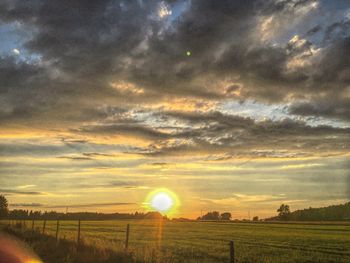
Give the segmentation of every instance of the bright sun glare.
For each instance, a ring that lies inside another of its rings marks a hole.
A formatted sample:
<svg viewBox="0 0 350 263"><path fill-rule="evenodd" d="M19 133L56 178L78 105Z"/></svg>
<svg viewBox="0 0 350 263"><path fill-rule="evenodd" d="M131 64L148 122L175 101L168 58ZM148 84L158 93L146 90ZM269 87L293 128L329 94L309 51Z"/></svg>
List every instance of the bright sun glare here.
<svg viewBox="0 0 350 263"><path fill-rule="evenodd" d="M151 206L156 210L160 212L166 212L170 210L174 204L172 198L166 193L158 193L152 198L151 202Z"/></svg>
<svg viewBox="0 0 350 263"><path fill-rule="evenodd" d="M175 213L176 209L179 205L179 200L175 194L167 189L163 188L161 189L157 189L148 194L147 198L145 203L147 208L154 211L155 210L163 214L167 214L167 215Z"/></svg>

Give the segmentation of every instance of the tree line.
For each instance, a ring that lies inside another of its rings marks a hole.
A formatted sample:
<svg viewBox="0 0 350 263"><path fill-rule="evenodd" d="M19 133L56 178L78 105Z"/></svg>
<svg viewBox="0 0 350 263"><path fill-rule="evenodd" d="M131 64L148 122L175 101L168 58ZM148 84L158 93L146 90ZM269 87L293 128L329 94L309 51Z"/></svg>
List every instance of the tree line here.
<svg viewBox="0 0 350 263"><path fill-rule="evenodd" d="M350 220L350 202L338 205L332 205L327 207L315 208L310 207L306 209L298 210L291 212L289 205L282 204L277 211L278 212L278 216L266 219L267 220L271 220L294 221L337 221Z"/></svg>
<svg viewBox="0 0 350 263"><path fill-rule="evenodd" d="M39 220L104 220L127 219L161 219L159 218L167 219L167 217L162 215L158 212L153 212L153 211L145 213L140 212L130 213L111 213L105 214L107 213L87 212L73 212L65 213L53 211L44 211L46 212L27 210L20 209L16 209L8 212L7 219L28 220L32 219Z"/></svg>
<svg viewBox="0 0 350 263"><path fill-rule="evenodd" d="M220 214L218 211L212 211L214 212L209 212L202 216L197 218L197 220L231 220L232 216L230 212L225 212Z"/></svg>
<svg viewBox="0 0 350 263"><path fill-rule="evenodd" d="M201 220L206 221L206 220L221 221L219 220L227 221L232 220L232 214L229 212L225 212L221 213L217 211L211 211L213 212L209 212L204 215L197 218L197 220ZM254 216L253 219L253 221L259 221L259 217L258 216Z"/></svg>
<svg viewBox="0 0 350 263"><path fill-rule="evenodd" d="M109 214L93 212L85 212L65 213L53 211L46 211L44 212L20 209L8 210L8 203L4 195L0 195L0 219L8 218L6 219L26 220L34 219L57 220L103 220L126 219L161 219L159 218L168 219L158 212L150 212L144 213L140 212L130 213L111 213ZM319 208L311 208L291 212L289 205L283 203L277 210L278 216L263 219L267 221L335 221L350 220L350 201L348 203ZM202 216L198 217L197 220L211 220L216 221L221 220L228 221L232 219L232 214L229 212L225 212L221 213L217 211L211 211ZM252 221L257 221L260 219L256 216L254 216Z"/></svg>
<svg viewBox="0 0 350 263"><path fill-rule="evenodd" d="M28 220L85 220L104 220L127 219L161 219L159 218L167 219L167 217L162 215L158 212L153 212L153 211L145 213L141 212L129 213L111 213L109 214L93 212L83 212L65 213L53 211L47 211L43 212L30 210L20 209L8 210L8 202L4 195L0 195L0 219Z"/></svg>

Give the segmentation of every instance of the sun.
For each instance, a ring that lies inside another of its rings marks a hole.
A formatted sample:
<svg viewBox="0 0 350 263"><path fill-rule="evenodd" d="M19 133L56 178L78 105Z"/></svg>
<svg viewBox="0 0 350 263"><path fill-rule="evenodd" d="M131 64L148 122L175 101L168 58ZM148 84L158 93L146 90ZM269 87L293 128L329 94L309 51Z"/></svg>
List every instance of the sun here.
<svg viewBox="0 0 350 263"><path fill-rule="evenodd" d="M148 210L153 211L157 211L164 215L167 215L174 214L180 203L178 198L174 193L169 190L165 188L160 188L162 189L157 189L148 194L145 203L144 203L147 209Z"/></svg>
<svg viewBox="0 0 350 263"><path fill-rule="evenodd" d="M170 210L173 207L174 203L171 197L166 193L158 193L152 198L151 203L151 207L160 212L166 212Z"/></svg>

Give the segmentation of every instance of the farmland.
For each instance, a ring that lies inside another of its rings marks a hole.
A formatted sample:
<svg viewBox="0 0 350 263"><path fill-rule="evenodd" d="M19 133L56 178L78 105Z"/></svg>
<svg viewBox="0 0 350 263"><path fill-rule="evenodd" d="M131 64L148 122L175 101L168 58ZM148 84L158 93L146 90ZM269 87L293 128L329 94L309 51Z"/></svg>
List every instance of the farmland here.
<svg viewBox="0 0 350 263"><path fill-rule="evenodd" d="M125 226L130 223L130 230L129 249L137 259L145 262L155 253L162 254L164 261L173 262L228 262L229 256L228 242L233 239L235 243L235 256L237 262L350 262L350 225L346 224L290 224L211 222L182 222L147 220L115 220L111 221L81 221L81 237L84 242L99 247L104 247L123 251L125 239ZM77 221L60 221L59 238L69 240L77 240ZM56 226L56 221L47 221L45 233L55 236ZM38 231L42 231L43 221L35 221L35 227ZM31 221L26 221L27 228L31 228ZM4 220L2 224L8 223Z"/></svg>

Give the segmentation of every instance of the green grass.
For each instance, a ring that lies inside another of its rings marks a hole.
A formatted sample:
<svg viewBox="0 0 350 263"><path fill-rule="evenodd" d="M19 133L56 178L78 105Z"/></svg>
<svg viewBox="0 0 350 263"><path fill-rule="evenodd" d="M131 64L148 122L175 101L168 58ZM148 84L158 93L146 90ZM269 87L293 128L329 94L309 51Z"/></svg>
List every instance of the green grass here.
<svg viewBox="0 0 350 263"><path fill-rule="evenodd" d="M32 231L28 229L23 229L16 227L4 227L3 230L5 234L2 238L2 241L8 235L17 237L14 239L9 238L9 244L17 244L17 248L20 247L22 252L15 252L14 256L21 255L29 255L31 250L34 250L41 260L41 262L31 256L29 260L25 260L25 262L31 262L68 263L116 263L114 262L123 263L145 263L140 261L135 261L135 260L132 254L126 251L117 251L107 248L95 246L83 243L77 244L76 242L62 239L58 241L53 236L45 235L37 231ZM18 240L22 240L26 244L22 244ZM33 249L28 250L28 245ZM9 249L7 252L15 250Z"/></svg>
<svg viewBox="0 0 350 263"><path fill-rule="evenodd" d="M163 256L163 262L228 262L229 249L228 244L229 240L235 240L236 262L350 262L350 225L324 224L287 224L249 223L201 222L178 222L164 221L162 227L158 221L144 220L116 220L114 221L81 221L81 236L85 243L99 247L122 250L124 245L126 224L130 223L130 240L129 247L136 259L146 262L160 252ZM77 234L77 221L61 221L59 237L68 240L76 240ZM55 236L56 221L47 221L46 233ZM36 221L36 227L42 230L42 221ZM26 221L27 228L31 228L31 222Z"/></svg>

